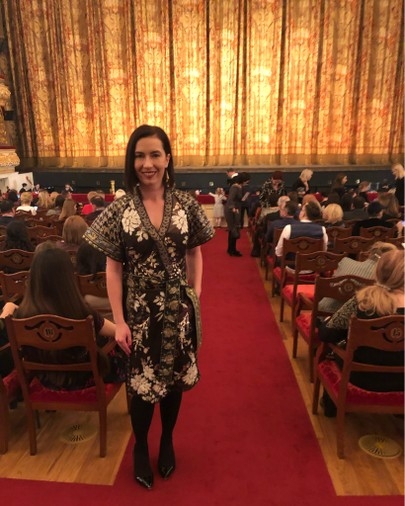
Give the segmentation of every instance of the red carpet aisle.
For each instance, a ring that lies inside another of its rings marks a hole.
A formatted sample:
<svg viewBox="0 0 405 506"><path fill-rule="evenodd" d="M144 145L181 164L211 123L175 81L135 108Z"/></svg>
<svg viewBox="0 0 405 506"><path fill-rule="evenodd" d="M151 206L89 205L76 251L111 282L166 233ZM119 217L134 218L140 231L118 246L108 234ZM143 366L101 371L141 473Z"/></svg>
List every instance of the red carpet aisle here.
<svg viewBox="0 0 405 506"><path fill-rule="evenodd" d="M200 384L185 396L176 434L177 471L167 483L156 477L154 490L148 493L132 482L131 443L127 451L114 487L74 485L7 480L1 480L2 503L10 505L42 505L45 498L57 500L58 506L95 505L137 505L216 506L321 505L363 506L403 504L401 497L336 497L302 400L254 261L249 255L250 245L245 235L239 242L243 258L229 257L226 253L226 231L219 230L215 239L204 247L205 269L203 300L204 341L200 359L202 378ZM159 430L159 420L155 417L151 437L151 454L156 467Z"/></svg>

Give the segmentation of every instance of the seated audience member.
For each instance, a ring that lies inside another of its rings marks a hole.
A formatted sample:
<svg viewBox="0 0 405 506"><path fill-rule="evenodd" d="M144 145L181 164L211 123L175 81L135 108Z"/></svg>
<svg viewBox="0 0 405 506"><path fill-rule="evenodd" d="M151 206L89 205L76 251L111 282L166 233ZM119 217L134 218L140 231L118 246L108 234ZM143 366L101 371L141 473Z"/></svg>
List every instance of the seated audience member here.
<svg viewBox="0 0 405 506"><path fill-rule="evenodd" d="M30 271L26 293L19 307L9 302L4 306L2 316L12 315L15 319L25 318L42 314L52 314L73 319L83 319L90 315L94 317L94 324L97 336L97 343L100 348L115 337L115 324L100 315L89 307L82 297L76 284L72 265L68 253L49 242L41 244L35 254ZM56 390L76 390L91 386L91 374L87 372L79 373L71 373L54 371L40 372L37 377L45 387ZM100 349L100 371L107 382L117 381L117 371L110 370L110 357L106 356ZM58 353L58 360L63 361L67 353L70 361L74 357L78 364L86 359L81 348L52 352L54 358ZM46 361L45 351L42 355L44 361ZM33 349L32 353L37 354Z"/></svg>
<svg viewBox="0 0 405 506"><path fill-rule="evenodd" d="M328 194L327 199L322 201L321 204L322 207L325 207L331 204L340 204L341 198L337 192L332 192Z"/></svg>
<svg viewBox="0 0 405 506"><path fill-rule="evenodd" d="M15 207L17 207L20 201L19 196L16 190L9 190L7 194L7 200L11 201Z"/></svg>
<svg viewBox="0 0 405 506"><path fill-rule="evenodd" d="M340 200L340 205L343 211L343 213L349 212L352 210L353 204L353 196L349 193L345 193Z"/></svg>
<svg viewBox="0 0 405 506"><path fill-rule="evenodd" d="M59 194L55 197L54 206L47 210L46 216L52 216L56 217L60 216L63 206L65 199L62 195Z"/></svg>
<svg viewBox="0 0 405 506"><path fill-rule="evenodd" d="M339 343L342 347L346 346L345 337L348 331L350 320L352 316L362 319L372 319L390 315L405 314L404 269L404 255L402 251L396 250L383 253L376 266L375 273L376 284L360 289L356 295L348 301L328 320L319 328L319 336L322 341ZM373 374L356 371L351 374L349 381L358 387L377 392L404 391L404 378L403 374L390 373L386 374L379 373ZM362 347L355 351L354 360L361 363L379 365L393 365L404 366L404 356L402 352L388 352L367 347ZM326 416L335 416L337 409L325 391L323 397L324 411ZM342 360L336 356L335 361L342 367Z"/></svg>
<svg viewBox="0 0 405 506"><path fill-rule="evenodd" d="M368 216L365 205L366 203L363 197L356 196L353 199L352 209L349 211L344 211L343 218L345 220L351 220L349 221L358 220L364 220L368 218Z"/></svg>
<svg viewBox="0 0 405 506"><path fill-rule="evenodd" d="M373 279L377 262L383 253L397 250L397 247L393 244L379 241L374 243L368 251L368 258L362 262L345 256L340 262L332 277L337 277L347 275L352 275L367 279ZM329 297L324 297L319 303L319 310L327 312L335 312L342 306L342 302Z"/></svg>
<svg viewBox="0 0 405 506"><path fill-rule="evenodd" d="M56 197L58 197L60 194L56 191L52 191L49 195L49 209L53 209L55 207L55 203Z"/></svg>
<svg viewBox="0 0 405 506"><path fill-rule="evenodd" d="M291 201L286 201L280 208L280 218L276 220L269 222L268 224L265 238L267 243L272 243L274 235L274 230L284 228L285 226L296 222L296 218L295 218L298 208L298 203Z"/></svg>
<svg viewBox="0 0 405 506"><path fill-rule="evenodd" d="M106 255L89 244L85 240L79 246L76 257L76 272L80 275L88 275L106 271ZM108 298L99 297L92 295L86 295L85 298L86 302L92 307L102 310L110 310L111 308L110 303Z"/></svg>
<svg viewBox="0 0 405 506"><path fill-rule="evenodd" d="M328 238L325 227L319 223L314 222L322 219L322 210L320 204L316 201L310 201L302 205L299 215L299 220L290 225L286 225L283 230L280 237L275 250L277 257L281 257L283 253L283 245L284 239L291 239L299 237L322 238L324 243L324 250L327 249Z"/></svg>
<svg viewBox="0 0 405 506"><path fill-rule="evenodd" d="M378 195L378 200L384 209L383 210L383 214L382 219L384 220L391 219L400 218L400 211L398 202L394 194L389 192L385 192Z"/></svg>
<svg viewBox="0 0 405 506"><path fill-rule="evenodd" d="M394 224L382 219L384 209L380 203L376 200L367 205L367 209L368 219L356 222L353 227L352 236L360 235L361 228L369 228L379 226L390 228L394 226Z"/></svg>
<svg viewBox="0 0 405 506"><path fill-rule="evenodd" d="M95 197L99 195L97 191L90 191L87 195L88 203L84 205L83 206L81 214L85 216L93 212L93 205L91 204L91 200Z"/></svg>
<svg viewBox="0 0 405 506"><path fill-rule="evenodd" d="M30 239L28 235L27 227L24 221L19 219L14 219L7 225L6 230L6 236L5 240L1 246L2 251L13 249L18 249L26 251L34 251L34 246Z"/></svg>
<svg viewBox="0 0 405 506"><path fill-rule="evenodd" d="M56 244L61 248L70 250L75 249L77 250L82 242L82 238L88 226L84 219L81 216L75 215L67 218L63 225L62 236L62 240Z"/></svg>
<svg viewBox="0 0 405 506"><path fill-rule="evenodd" d="M69 198L65 198L62 208L62 209L59 215L58 221L63 221L70 216L76 215L78 207L76 202L73 199Z"/></svg>
<svg viewBox="0 0 405 506"><path fill-rule="evenodd" d="M17 211L31 212L32 215L36 215L37 207L32 205L33 195L29 192L25 192L21 194L20 199L21 204L16 208L16 212Z"/></svg>
<svg viewBox="0 0 405 506"><path fill-rule="evenodd" d="M12 202L8 200L3 200L1 201L0 202L0 210L1 214L0 219L0 226L7 226L10 222L14 220L15 214L15 208Z"/></svg>
<svg viewBox="0 0 405 506"><path fill-rule="evenodd" d="M343 212L342 207L338 204L330 204L324 208L322 212L322 216L324 221L324 224L326 228L334 226L343 227L345 226L343 220Z"/></svg>
<svg viewBox="0 0 405 506"><path fill-rule="evenodd" d="M264 239L268 225L270 222L280 218L280 206L283 206L286 201L288 201L288 197L284 196L278 197L276 193L273 193L269 195L268 207L264 208L260 208L260 214L257 220L255 231L252 238L253 248L252 246L251 257L260 257L260 252L261 244Z"/></svg>
<svg viewBox="0 0 405 506"><path fill-rule="evenodd" d="M86 221L90 224L92 222L105 210L105 201L103 196L99 195L98 195L94 197L93 197L91 201L93 207L93 211L85 216Z"/></svg>
<svg viewBox="0 0 405 506"><path fill-rule="evenodd" d="M72 192L68 191L70 190L62 189L64 190L61 190L60 194L66 199L73 199Z"/></svg>
<svg viewBox="0 0 405 506"><path fill-rule="evenodd" d="M35 203L38 209L44 210L48 210L49 209L51 204L50 201L50 197L48 191L44 189L40 189L37 199Z"/></svg>
<svg viewBox="0 0 405 506"><path fill-rule="evenodd" d="M371 184L367 181L361 181L359 185L357 191L357 195L363 197L365 200L365 202L368 202L368 193L370 190Z"/></svg>

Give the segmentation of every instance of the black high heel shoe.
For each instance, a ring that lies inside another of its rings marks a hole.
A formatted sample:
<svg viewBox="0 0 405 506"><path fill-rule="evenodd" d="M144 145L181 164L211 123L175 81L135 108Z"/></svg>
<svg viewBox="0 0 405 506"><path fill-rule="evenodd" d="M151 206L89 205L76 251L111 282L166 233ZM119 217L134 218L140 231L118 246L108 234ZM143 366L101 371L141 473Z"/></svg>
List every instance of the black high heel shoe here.
<svg viewBox="0 0 405 506"><path fill-rule="evenodd" d="M148 490L152 490L154 480L153 473L149 462L149 458L148 449L139 449L135 443L133 451L134 477L135 481L140 485Z"/></svg>
<svg viewBox="0 0 405 506"><path fill-rule="evenodd" d="M165 445L161 444L159 453L158 464L158 469L160 476L164 479L168 479L172 475L176 468L174 450L172 442Z"/></svg>

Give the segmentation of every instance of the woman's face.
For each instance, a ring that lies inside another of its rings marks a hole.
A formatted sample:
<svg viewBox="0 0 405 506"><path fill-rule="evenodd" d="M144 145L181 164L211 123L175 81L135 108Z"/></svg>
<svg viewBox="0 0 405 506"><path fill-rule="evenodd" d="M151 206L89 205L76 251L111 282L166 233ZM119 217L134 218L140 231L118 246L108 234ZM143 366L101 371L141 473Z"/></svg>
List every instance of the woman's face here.
<svg viewBox="0 0 405 506"><path fill-rule="evenodd" d="M162 186L166 168L168 167L170 156L165 153L161 140L157 136L141 138L137 143L135 149L135 153L134 168L141 186L154 187L158 187Z"/></svg>
<svg viewBox="0 0 405 506"><path fill-rule="evenodd" d="M343 185L346 184L348 179L347 176L344 176L342 179L342 183Z"/></svg>

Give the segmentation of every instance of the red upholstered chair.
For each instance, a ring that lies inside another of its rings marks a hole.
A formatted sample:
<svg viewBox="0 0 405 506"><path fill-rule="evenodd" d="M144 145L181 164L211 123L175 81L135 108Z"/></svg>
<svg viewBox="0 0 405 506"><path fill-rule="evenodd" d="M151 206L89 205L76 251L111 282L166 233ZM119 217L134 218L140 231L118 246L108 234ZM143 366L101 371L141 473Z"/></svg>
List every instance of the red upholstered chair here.
<svg viewBox="0 0 405 506"><path fill-rule="evenodd" d="M322 385L337 407L337 453L339 458L344 458L344 428L345 416L347 412L363 412L399 414L404 414L404 392L377 392L364 389L350 383L351 372L356 371L373 374L399 373L404 374L404 366L373 365L356 362L354 358L355 351L360 347L367 347L388 352L404 353L404 323L402 314L374 319L361 320L356 318L352 318L345 350L330 343L323 343L318 350L315 367L315 378L312 410L315 415L318 409L320 386ZM329 359L331 350L343 360L343 367L341 370L336 361Z"/></svg>
<svg viewBox="0 0 405 506"><path fill-rule="evenodd" d="M283 321L285 303L292 308L292 317L294 314L294 310L296 302L297 294L305 294L305 300L313 301L315 289L315 279L314 275L332 276L340 261L344 256L344 254L337 254L321 251L317 251L313 253L297 253L295 261L295 268L293 278L293 283L284 285L281 290L280 317L280 322ZM305 276L299 274L303 271L309 271L314 274ZM294 331L294 317L291 318L292 328Z"/></svg>
<svg viewBox="0 0 405 506"><path fill-rule="evenodd" d="M324 246L323 239L317 239L306 237L297 237L292 239L284 239L282 256L278 258L280 265L273 268L272 279L272 297L276 294L277 287L281 290L287 283L292 284L294 280L294 275L291 271L295 265L295 255L298 253L309 253L323 250ZM310 279L314 280L315 276L313 275L305 276L306 281ZM288 266L290 269L286 270Z"/></svg>
<svg viewBox="0 0 405 506"><path fill-rule="evenodd" d="M318 316L328 316L330 313L319 310L319 302L325 297L329 297L344 303L354 295L356 291L365 286L373 284L373 280L370 280L355 276L347 275L343 276L327 278L321 277L316 277L313 306L311 311L302 311L307 308L307 303L304 304L302 298L298 296L295 308L295 323L293 329L293 344L292 357L297 358L298 338L300 335L308 345L308 352L309 374L310 380L312 383L314 375L313 367L315 351L320 343L318 337L318 332L316 324Z"/></svg>
<svg viewBox="0 0 405 506"><path fill-rule="evenodd" d="M17 402L17 400L21 392L19 380L18 379L16 370L14 368L8 375L3 378L0 375L0 454L6 453L8 449L8 444L10 431L9 408L10 404ZM0 361L5 351L10 348L9 344L0 347Z"/></svg>
<svg viewBox="0 0 405 506"><path fill-rule="evenodd" d="M28 235L31 241L35 246L41 242L48 239L48 237L53 236L59 235L56 226L35 225L27 228Z"/></svg>
<svg viewBox="0 0 405 506"><path fill-rule="evenodd" d="M97 411L99 416L100 457L104 457L106 453L107 427L107 406L121 388L121 383L104 383L98 369L98 356L93 319L92 315L83 320L74 320L53 315L46 314L23 319L15 319L10 316L6 318L6 325L14 360L26 407L31 456L37 453L36 433L34 412L38 410L62 410ZM79 390L52 390L42 385L38 379L38 374L51 371L64 372L68 374L89 373L92 379L93 386ZM56 359L52 362L50 351L60 351L69 349L79 347L84 349L83 358L86 362L69 361L69 353L66 354L66 363L61 363ZM41 362L40 357L47 351L47 362ZM38 353L32 352L37 349Z"/></svg>

